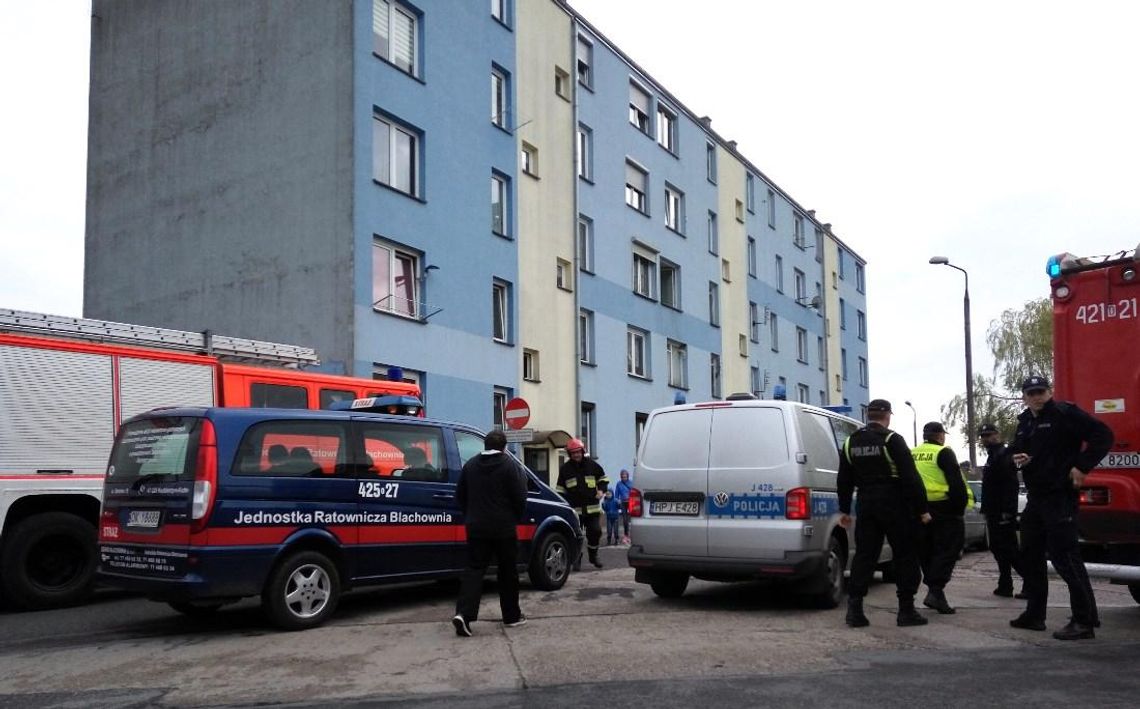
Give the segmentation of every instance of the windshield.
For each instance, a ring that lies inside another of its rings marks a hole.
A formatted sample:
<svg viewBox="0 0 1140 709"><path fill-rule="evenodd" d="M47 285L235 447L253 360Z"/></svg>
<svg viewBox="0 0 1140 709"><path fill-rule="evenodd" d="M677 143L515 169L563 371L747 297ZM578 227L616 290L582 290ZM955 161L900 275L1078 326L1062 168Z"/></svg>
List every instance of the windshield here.
<svg viewBox="0 0 1140 709"><path fill-rule="evenodd" d="M131 481L144 477L153 477L167 480L194 479L194 458L202 419L191 417L162 417L142 419L123 425L114 447L107 473L108 479L117 482Z"/></svg>

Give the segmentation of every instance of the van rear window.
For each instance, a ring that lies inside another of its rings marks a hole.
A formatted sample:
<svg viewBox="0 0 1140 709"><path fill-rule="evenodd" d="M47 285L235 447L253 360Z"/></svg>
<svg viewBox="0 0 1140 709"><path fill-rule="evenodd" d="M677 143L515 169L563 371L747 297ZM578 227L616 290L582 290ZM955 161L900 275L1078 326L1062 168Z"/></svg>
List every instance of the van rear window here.
<svg viewBox="0 0 1140 709"><path fill-rule="evenodd" d="M107 473L108 478L118 482L129 481L145 476L158 476L169 479L193 479L195 458L202 419L194 417L163 417L144 419L128 423L123 426L115 443Z"/></svg>
<svg viewBox="0 0 1140 709"><path fill-rule="evenodd" d="M787 462L790 456L783 413L779 408L753 407L714 409L714 423L710 449L710 468L771 468Z"/></svg>

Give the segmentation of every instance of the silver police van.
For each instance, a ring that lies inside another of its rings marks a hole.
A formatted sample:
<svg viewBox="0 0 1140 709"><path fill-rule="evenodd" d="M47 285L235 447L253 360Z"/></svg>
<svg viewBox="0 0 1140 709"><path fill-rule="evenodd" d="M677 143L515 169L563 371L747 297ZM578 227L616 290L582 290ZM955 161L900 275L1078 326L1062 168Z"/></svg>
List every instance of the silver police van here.
<svg viewBox="0 0 1140 709"><path fill-rule="evenodd" d="M631 502L631 547L627 556L638 582L650 584L657 596L677 597L683 594L691 577L721 582L761 578L788 581L822 607L835 607L842 597L844 572L854 551L851 537L839 523L837 484L840 445L863 424L831 411L795 402L756 399L748 394L731 396L728 400L672 406L650 412L637 456ZM890 560L888 546L882 560Z"/></svg>

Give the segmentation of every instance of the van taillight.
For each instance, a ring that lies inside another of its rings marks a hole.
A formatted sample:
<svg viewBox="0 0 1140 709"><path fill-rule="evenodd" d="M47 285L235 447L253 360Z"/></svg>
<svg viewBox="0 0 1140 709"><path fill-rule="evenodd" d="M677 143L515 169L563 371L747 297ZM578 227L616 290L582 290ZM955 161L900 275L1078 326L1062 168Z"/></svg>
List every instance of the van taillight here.
<svg viewBox="0 0 1140 709"><path fill-rule="evenodd" d="M1112 503L1109 489L1101 487L1086 487L1080 489L1079 498L1079 504L1089 506L1106 506Z"/></svg>
<svg viewBox="0 0 1140 709"><path fill-rule="evenodd" d="M217 484L218 460L216 434L212 421L204 418L200 433L195 467L191 511L191 532L201 532L206 526L212 506Z"/></svg>
<svg viewBox="0 0 1140 709"><path fill-rule="evenodd" d="M640 517L643 515L642 494L640 490L636 488L631 488L628 502L629 508L629 513L631 517Z"/></svg>
<svg viewBox="0 0 1140 709"><path fill-rule="evenodd" d="M801 487L792 489L786 493L786 510L785 515L787 519L794 520L806 520L811 518L811 488Z"/></svg>

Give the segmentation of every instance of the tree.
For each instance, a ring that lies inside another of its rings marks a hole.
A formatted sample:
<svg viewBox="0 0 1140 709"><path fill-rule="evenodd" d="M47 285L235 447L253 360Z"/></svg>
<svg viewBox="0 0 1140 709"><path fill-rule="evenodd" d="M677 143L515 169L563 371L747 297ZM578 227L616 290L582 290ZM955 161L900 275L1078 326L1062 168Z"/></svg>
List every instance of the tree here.
<svg viewBox="0 0 1140 709"><path fill-rule="evenodd" d="M990 421L996 425L1005 440L1010 440L1016 429L1016 417L1022 409L1020 386L1024 378L1033 374L1051 376L1053 367L1052 330L1052 304L1048 297L1028 301L1019 309L1006 309L998 319L991 322L985 338L995 362L991 378L976 374L974 384L974 405L977 425ZM967 431L966 402L965 394L959 394L941 408L941 415L950 425L959 427L959 431L967 440L977 435L976 431Z"/></svg>

